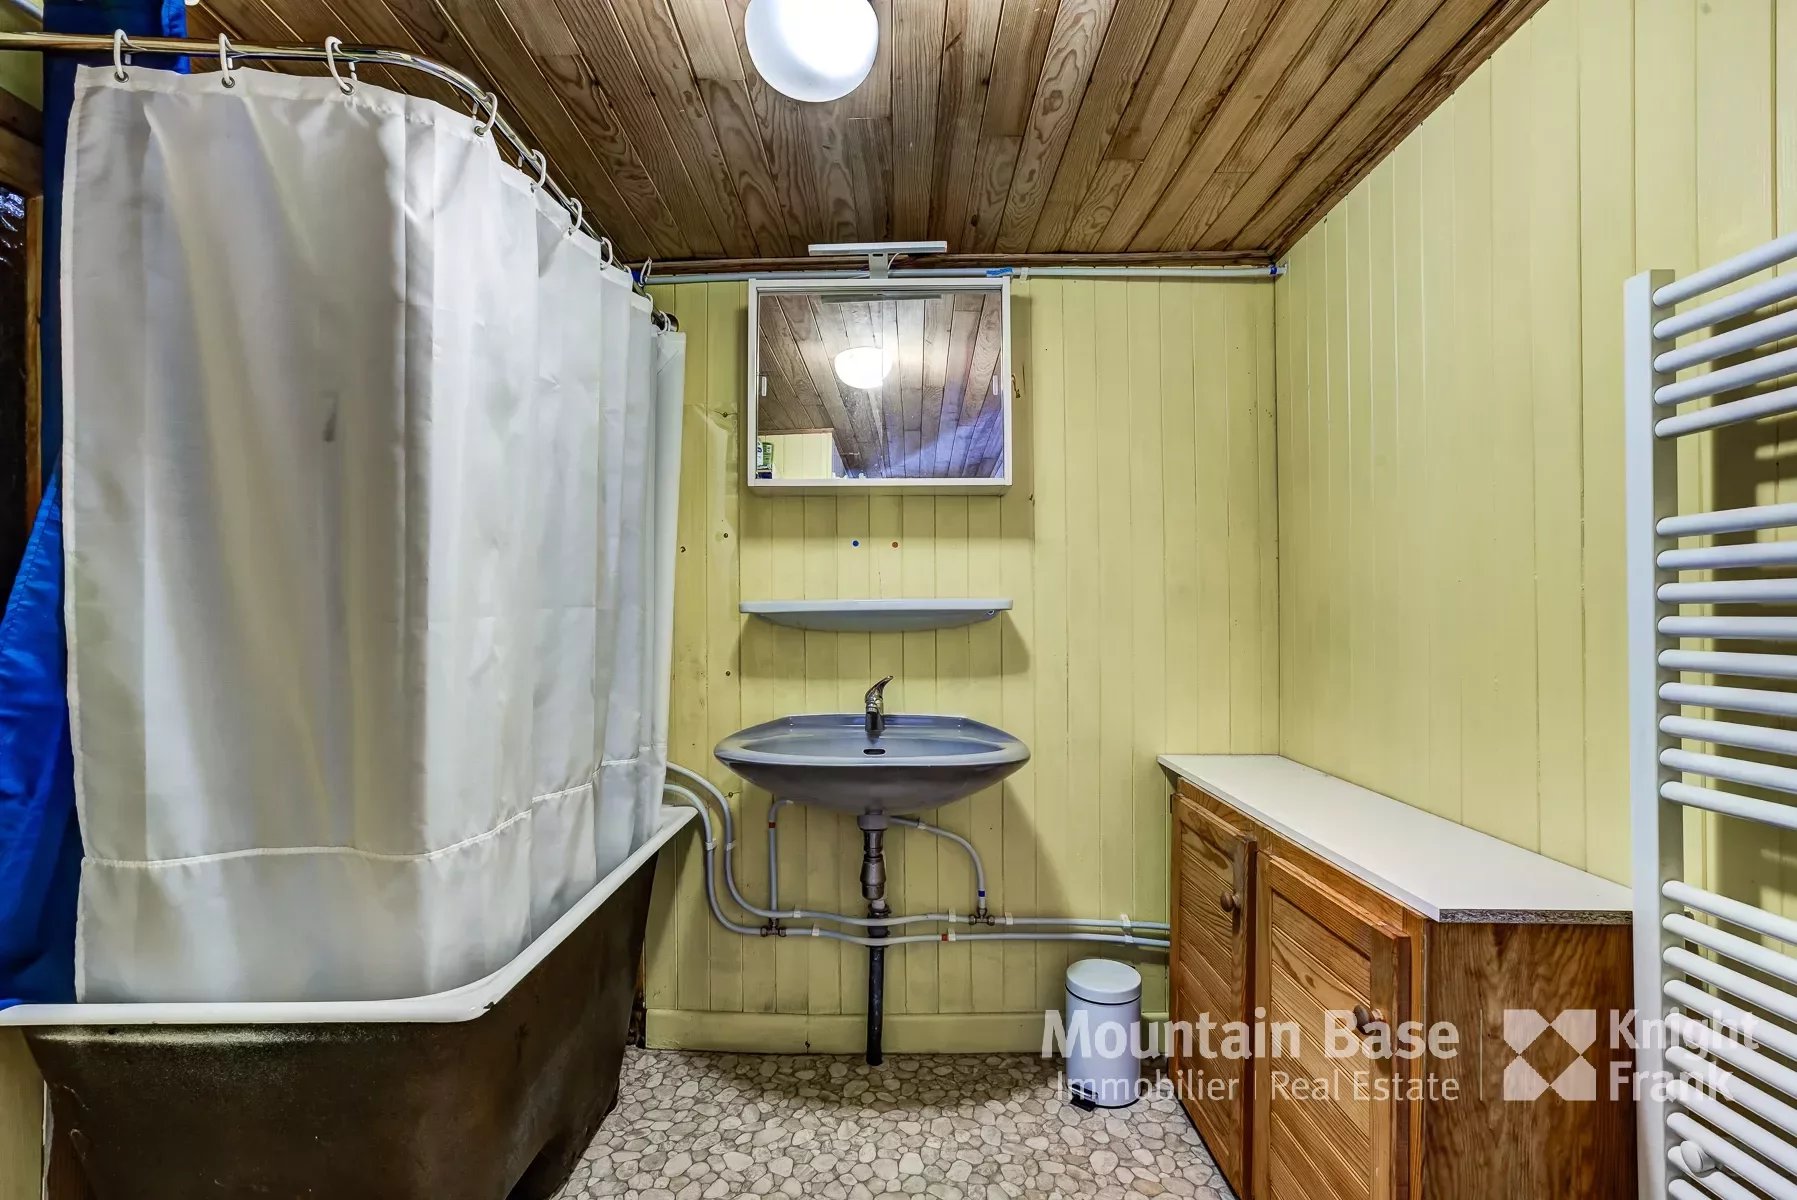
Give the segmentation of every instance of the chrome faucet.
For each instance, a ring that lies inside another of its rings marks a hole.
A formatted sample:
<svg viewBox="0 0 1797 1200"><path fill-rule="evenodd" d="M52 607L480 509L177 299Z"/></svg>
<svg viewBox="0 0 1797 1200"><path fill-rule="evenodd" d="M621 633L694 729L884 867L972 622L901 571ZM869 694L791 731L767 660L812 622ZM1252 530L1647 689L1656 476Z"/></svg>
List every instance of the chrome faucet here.
<svg viewBox="0 0 1797 1200"><path fill-rule="evenodd" d="M869 738L878 738L884 729L884 706L883 695L885 687L893 680L894 676L888 675L875 683L868 689L864 697L866 717L865 723L866 733Z"/></svg>

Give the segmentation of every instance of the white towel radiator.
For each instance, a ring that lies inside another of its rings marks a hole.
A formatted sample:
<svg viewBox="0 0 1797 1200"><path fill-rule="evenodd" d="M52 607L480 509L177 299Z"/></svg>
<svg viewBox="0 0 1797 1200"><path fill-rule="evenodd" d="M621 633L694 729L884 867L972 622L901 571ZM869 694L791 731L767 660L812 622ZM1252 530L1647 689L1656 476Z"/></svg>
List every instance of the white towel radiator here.
<svg viewBox="0 0 1797 1200"><path fill-rule="evenodd" d="M1678 439L1797 411L1797 308L1797 273L1730 287L1797 256L1796 234L1681 278L1660 270L1637 275L1624 285L1631 795L1635 892L1636 1019L1642 1194L1646 1200L1797 1200L1797 1033L1797 957L1797 921L1687 879L1685 814L1698 809L1707 821L1742 823L1774 851L1781 831L1796 829L1797 783L1797 693L1779 682L1797 680L1797 643L1797 540L1780 540L1780 530L1797 529L1797 503L1772 503L1685 513L1679 510Z"/></svg>

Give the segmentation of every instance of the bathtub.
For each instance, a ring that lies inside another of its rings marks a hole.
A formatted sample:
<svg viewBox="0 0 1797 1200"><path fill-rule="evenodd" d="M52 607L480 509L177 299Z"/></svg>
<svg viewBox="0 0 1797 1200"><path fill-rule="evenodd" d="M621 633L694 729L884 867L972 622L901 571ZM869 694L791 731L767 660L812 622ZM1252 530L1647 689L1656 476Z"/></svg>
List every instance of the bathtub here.
<svg viewBox="0 0 1797 1200"><path fill-rule="evenodd" d="M655 835L508 964L481 980L435 995L370 1002L23 1005L0 1011L0 1025L20 1026L48 1085L55 1127L67 1134L96 1200L192 1200L196 1197L339 1200L544 1200L560 1189L615 1100L645 933L655 854L695 815L691 808L667 806Z"/></svg>

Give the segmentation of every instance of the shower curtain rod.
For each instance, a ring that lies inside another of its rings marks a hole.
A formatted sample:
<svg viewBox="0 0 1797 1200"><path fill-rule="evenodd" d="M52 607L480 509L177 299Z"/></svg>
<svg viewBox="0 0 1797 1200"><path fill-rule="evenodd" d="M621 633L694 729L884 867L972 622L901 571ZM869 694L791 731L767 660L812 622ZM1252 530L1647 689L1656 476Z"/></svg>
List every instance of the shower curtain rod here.
<svg viewBox="0 0 1797 1200"><path fill-rule="evenodd" d="M599 239L610 262L618 262L615 246L586 220L583 207L548 176L546 157L531 149L498 110L497 95L463 72L422 54L388 47L341 43L335 46L281 45L207 41L198 39L142 36L125 38L126 53L168 54L189 57L218 58L227 53L232 60L291 61L374 63L417 70L449 84L474 104L477 116L487 109L488 125L510 144L524 169L541 170L544 186L578 226ZM109 36L32 31L0 32L0 50L41 52L113 53L115 40Z"/></svg>

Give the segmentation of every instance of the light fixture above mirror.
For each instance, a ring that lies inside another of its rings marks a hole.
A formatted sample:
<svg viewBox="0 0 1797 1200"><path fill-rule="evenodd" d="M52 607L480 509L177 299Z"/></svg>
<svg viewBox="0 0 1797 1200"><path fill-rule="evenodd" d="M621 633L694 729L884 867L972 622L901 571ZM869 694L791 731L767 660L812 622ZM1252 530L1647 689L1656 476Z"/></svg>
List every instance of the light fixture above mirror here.
<svg viewBox="0 0 1797 1200"><path fill-rule="evenodd" d="M762 78L779 93L805 102L828 102L849 94L866 79L875 61L879 37L878 21L869 0L750 0L744 19L744 33L750 57Z"/></svg>
<svg viewBox="0 0 1797 1200"><path fill-rule="evenodd" d="M877 346L863 346L843 350L834 357L833 364L836 377L843 383L851 387L863 390L869 390L880 387L890 373L892 364L890 356Z"/></svg>

